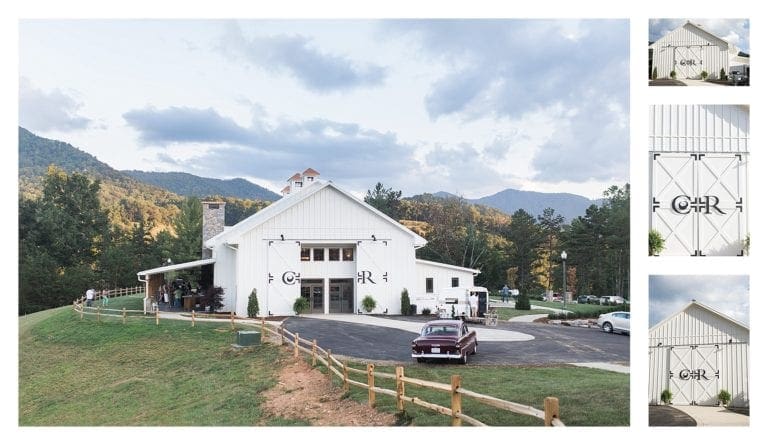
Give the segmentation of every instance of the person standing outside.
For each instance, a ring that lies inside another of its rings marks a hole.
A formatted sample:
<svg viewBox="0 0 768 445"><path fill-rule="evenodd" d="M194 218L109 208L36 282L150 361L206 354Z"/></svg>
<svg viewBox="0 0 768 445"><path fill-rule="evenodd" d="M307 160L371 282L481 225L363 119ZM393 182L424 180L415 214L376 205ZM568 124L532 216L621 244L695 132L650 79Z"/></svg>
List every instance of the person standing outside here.
<svg viewBox="0 0 768 445"><path fill-rule="evenodd" d="M175 289L174 294L174 307L181 307L181 303L183 291L181 286L180 286Z"/></svg>
<svg viewBox="0 0 768 445"><path fill-rule="evenodd" d="M92 307L93 301L95 295L95 291L93 288L89 288L86 292L86 306L88 307Z"/></svg>
<svg viewBox="0 0 768 445"><path fill-rule="evenodd" d="M509 287L505 284L501 291L502 301L503 302L507 302L509 301L509 297L510 291Z"/></svg>

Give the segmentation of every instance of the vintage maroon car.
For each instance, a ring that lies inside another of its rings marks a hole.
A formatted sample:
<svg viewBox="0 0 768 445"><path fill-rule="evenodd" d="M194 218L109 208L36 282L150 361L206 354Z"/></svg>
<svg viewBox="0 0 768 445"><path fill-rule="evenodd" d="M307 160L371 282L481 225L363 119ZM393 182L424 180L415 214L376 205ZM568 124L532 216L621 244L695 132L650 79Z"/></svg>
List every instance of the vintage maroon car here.
<svg viewBox="0 0 768 445"><path fill-rule="evenodd" d="M463 320L448 320L444 319L427 322L422 328L419 337L412 341L412 357L416 358L418 362L423 362L427 359L455 359L466 365L468 358L468 354L476 354L478 344L475 330L469 330Z"/></svg>

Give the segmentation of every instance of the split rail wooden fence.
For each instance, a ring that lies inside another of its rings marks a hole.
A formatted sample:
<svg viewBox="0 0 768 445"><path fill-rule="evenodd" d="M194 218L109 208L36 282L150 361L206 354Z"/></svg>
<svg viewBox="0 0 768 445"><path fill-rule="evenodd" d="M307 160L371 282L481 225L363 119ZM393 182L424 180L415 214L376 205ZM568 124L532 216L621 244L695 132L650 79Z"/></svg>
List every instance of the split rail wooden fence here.
<svg viewBox="0 0 768 445"><path fill-rule="evenodd" d="M462 412L462 398L468 398L504 410L541 419L545 426L565 426L559 416L559 399L547 396L544 400L544 410L478 393L462 388L461 375L452 375L450 384L433 382L404 376L404 367L396 366L394 374L375 371L375 364L367 364L365 371L348 366L347 362L342 362L332 355L332 350L320 348L316 340L309 341L300 337L299 333L291 333L281 326L277 327L268 326L262 318L261 331L262 342L268 341L268 334L275 336L281 345L288 343L293 349L294 357L298 358L300 353L308 354L313 367L319 362L327 367L329 381L332 382L334 375L341 380L343 390L348 392L350 385L368 390L368 406L375 406L377 393L395 398L397 411L404 411L406 402L449 416L453 426L461 426L463 422L477 426L486 426L484 423ZM451 406L447 407L432 403L406 394L406 384L448 393L451 397ZM382 379L394 381L393 389L376 386ZM361 382L350 378L350 374L364 376Z"/></svg>
<svg viewBox="0 0 768 445"><path fill-rule="evenodd" d="M347 361L342 362L332 355L332 351L319 346L316 340L309 341L300 337L299 333L292 333L284 329L282 325L276 327L269 325L261 318L261 342L267 342L271 334L279 344L292 347L294 357L298 358L300 353L308 354L313 367L319 362L327 368L329 382L333 382L334 375L340 379L344 392L349 391L350 385L368 390L368 406L375 407L377 393L395 398L397 411L404 412L406 402L450 417L452 426L461 426L464 422L476 426L486 426L484 423L462 412L462 399L468 398L493 407L515 413L541 419L545 426L566 426L560 419L558 398L547 396L544 400L544 410L471 391L463 388L460 375L452 375L450 383L439 383L405 376L403 366L396 366L394 374L375 371L375 364L367 364L365 370L349 367ZM73 301L74 310L80 314L81 320L86 313L95 314L100 322L100 316L122 317L124 323L128 316L147 318L154 318L157 325L161 317L159 310L150 316L145 316L143 310L109 309L98 306L92 307L85 306L84 297ZM447 393L451 395L451 406L447 407L426 401L406 394L406 385L410 385ZM193 327L198 318L228 320L235 330L235 320L234 313L197 316L192 310L190 321ZM376 386L382 379L394 382L393 389ZM135 293L129 288L114 295L129 295ZM350 377L350 375L364 376L361 382ZM140 292L144 287L138 287Z"/></svg>

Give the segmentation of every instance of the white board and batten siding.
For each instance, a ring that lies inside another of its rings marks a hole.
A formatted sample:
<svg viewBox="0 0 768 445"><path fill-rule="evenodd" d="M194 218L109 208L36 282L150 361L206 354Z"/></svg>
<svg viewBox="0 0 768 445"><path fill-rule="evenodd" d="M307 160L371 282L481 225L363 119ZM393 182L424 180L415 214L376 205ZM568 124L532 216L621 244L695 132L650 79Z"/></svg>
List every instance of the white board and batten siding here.
<svg viewBox="0 0 768 445"><path fill-rule="evenodd" d="M728 43L692 24L687 23L662 37L649 46L653 50L652 61L652 67L656 68L658 78L669 78L674 70L677 78L700 79L702 71L706 71L710 80L719 78L721 68L728 74L730 57Z"/></svg>
<svg viewBox="0 0 768 445"><path fill-rule="evenodd" d="M649 386L648 399L650 404L660 404L660 393L666 389L672 392L672 404L683 405L703 405L714 406L718 404L717 394L724 388L732 395L732 405L738 407L749 407L749 328L700 303L693 302L682 310L649 330Z"/></svg>
<svg viewBox="0 0 768 445"><path fill-rule="evenodd" d="M437 298L441 290L452 287L452 282L453 278L458 278L458 287L470 287L474 286L474 277L480 270L448 265L425 260L416 260L415 265L415 281L409 289L409 296L412 304L415 304L419 313L425 308L429 308L434 314L436 310ZM428 278L432 278L432 292L428 294L426 284Z"/></svg>
<svg viewBox="0 0 768 445"><path fill-rule="evenodd" d="M312 274L312 265L301 265L299 250L301 246L348 246L354 248L355 262L360 261L362 252L363 262L372 260L364 252L375 248L380 255L371 266L375 266L373 281L384 284L373 289L369 280L362 284L355 275L355 308L360 307L360 301L364 295L371 294L377 302L376 312L382 312L386 309L392 314L400 311L400 291L413 281L413 262L415 258L413 237L346 195L331 187L326 187L296 202L262 223L239 235L238 244L237 279L239 284L237 311L238 315L246 313L248 296L253 288L257 289L262 313L289 315L293 313L292 307L295 299L300 296L300 287L298 279L327 278L304 276L301 271ZM286 272L299 273L294 282L287 276L287 282L282 279ZM372 242L375 235L377 242Z"/></svg>
<svg viewBox="0 0 768 445"><path fill-rule="evenodd" d="M722 256L738 256L744 254L744 242L748 232L747 192L749 152L749 108L742 105L651 105L649 111L649 151L651 194L650 226L665 238L665 248L661 255Z"/></svg>

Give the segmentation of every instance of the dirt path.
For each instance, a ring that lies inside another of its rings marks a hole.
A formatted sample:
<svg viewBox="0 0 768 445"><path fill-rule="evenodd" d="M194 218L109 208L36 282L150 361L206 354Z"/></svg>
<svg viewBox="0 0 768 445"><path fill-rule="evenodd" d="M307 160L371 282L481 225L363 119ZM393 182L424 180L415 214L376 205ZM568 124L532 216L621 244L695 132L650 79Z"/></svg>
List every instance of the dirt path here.
<svg viewBox="0 0 768 445"><path fill-rule="evenodd" d="M268 416L303 420L314 426L392 426L397 421L393 414L381 413L371 407L343 397L342 389L331 386L327 376L312 368L303 360L290 357L281 359L278 365L282 369L276 386L263 394L266 399L263 408Z"/></svg>

